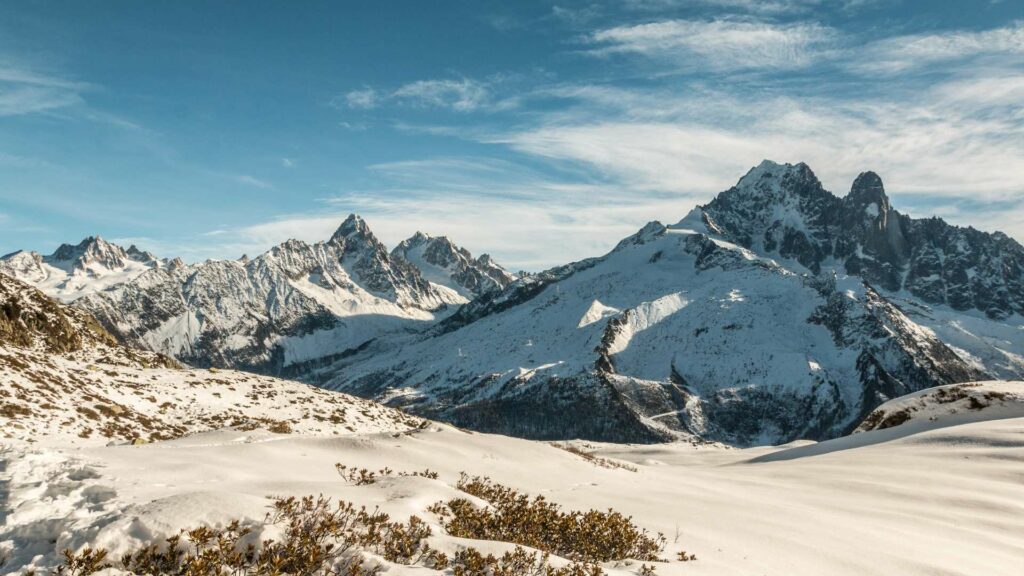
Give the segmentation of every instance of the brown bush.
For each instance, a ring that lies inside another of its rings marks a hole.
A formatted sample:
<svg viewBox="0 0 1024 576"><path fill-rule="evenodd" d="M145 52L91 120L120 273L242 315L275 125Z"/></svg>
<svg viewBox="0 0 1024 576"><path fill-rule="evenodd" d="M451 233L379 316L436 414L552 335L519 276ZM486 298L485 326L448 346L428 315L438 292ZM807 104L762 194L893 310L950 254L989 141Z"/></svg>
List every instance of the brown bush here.
<svg viewBox="0 0 1024 576"><path fill-rule="evenodd" d="M86 576L111 566L138 574L193 576L272 576L285 575L332 576L371 576L380 571L378 566L367 566L361 552L370 551L390 562L401 564L421 564L431 568L448 565L446 555L430 548L426 541L431 534L431 528L419 518L411 517L407 523L391 522L386 514L355 507L345 501L333 506L327 498L277 499L268 521L283 527L284 536L280 541L266 540L258 546L253 543L244 544L252 530L236 521L222 528L199 527L168 538L164 544L153 544L123 556L118 565L106 561L107 551L87 549L78 554L65 550L65 563L54 572L63 576Z"/></svg>
<svg viewBox="0 0 1024 576"><path fill-rule="evenodd" d="M549 502L542 496L530 497L481 477L469 478L463 474L457 486L460 490L487 501L491 506L481 509L467 499L456 499L433 505L430 510L439 516L444 527L451 535L465 538L507 541L558 555L577 562L594 563L628 559L648 561L660 561L658 555L665 547L665 538L660 534L654 536L634 525L630 518L610 509L606 513L598 510L562 512L560 505Z"/></svg>
<svg viewBox="0 0 1024 576"><path fill-rule="evenodd" d="M478 550L471 548L456 553L452 562L453 576L601 576L605 573L599 566L575 562L561 568L550 566L548 554L539 555L535 552L531 553L518 546L513 551L507 552L499 558L492 555L483 556Z"/></svg>
<svg viewBox="0 0 1024 576"><path fill-rule="evenodd" d="M335 463L335 468L339 475L348 483L353 484L358 486L363 485L374 484L378 479L395 475L394 471L387 467L374 471L364 468L359 469L339 463ZM406 472L399 472L396 476L405 477L423 477L431 479L438 479L439 473L426 469L422 471Z"/></svg>

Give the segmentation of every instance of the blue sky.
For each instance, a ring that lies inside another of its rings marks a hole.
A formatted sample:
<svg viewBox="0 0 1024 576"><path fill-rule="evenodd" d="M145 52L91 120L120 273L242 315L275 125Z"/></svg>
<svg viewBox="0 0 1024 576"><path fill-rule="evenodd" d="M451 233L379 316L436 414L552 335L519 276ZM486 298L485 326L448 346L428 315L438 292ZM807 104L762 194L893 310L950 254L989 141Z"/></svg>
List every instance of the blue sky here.
<svg viewBox="0 0 1024 576"><path fill-rule="evenodd" d="M1024 239L1024 3L1017 1L782 0L466 1L409 1L361 2L7 2L0 12L0 254L23 248L49 253L60 243L93 234L192 261L257 253L288 238L325 239L349 212L359 212L390 246L417 230L446 235L475 253L490 252L511 268L537 269L601 253L652 218L672 223L734 181L762 159L809 163L828 188L843 195L858 172L879 171L897 208L916 216L936 215Z"/></svg>

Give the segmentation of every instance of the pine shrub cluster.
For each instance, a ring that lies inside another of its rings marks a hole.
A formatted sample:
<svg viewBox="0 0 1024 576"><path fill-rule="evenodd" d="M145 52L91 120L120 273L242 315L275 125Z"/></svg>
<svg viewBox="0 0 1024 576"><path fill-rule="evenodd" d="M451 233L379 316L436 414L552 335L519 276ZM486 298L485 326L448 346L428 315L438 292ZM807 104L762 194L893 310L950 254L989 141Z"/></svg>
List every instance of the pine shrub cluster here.
<svg viewBox="0 0 1024 576"><path fill-rule="evenodd" d="M417 564L440 570L448 565L448 557L426 544L432 529L415 515L407 523L391 522L387 514L356 507L344 501L334 506L323 496L278 499L268 520L283 529L283 538L278 541L266 540L258 546L250 540L251 528L242 526L236 521L222 528L199 527L168 538L164 545L153 544L123 556L119 562L109 562L105 550L86 549L77 554L66 550L64 564L54 572L61 576L86 576L108 568L116 568L137 574L185 576L375 576L382 568L365 560L361 552L369 551L393 563L409 565Z"/></svg>
<svg viewBox="0 0 1024 576"><path fill-rule="evenodd" d="M552 553L576 562L595 563L629 559L648 561L660 561L659 554L663 551L666 541L663 535L654 536L633 524L631 518L610 509L605 512L595 510L563 512L560 506L546 500L542 495L531 498L512 489L493 482L488 478L462 476L456 486L462 491L487 501L491 506L479 507L467 499L459 498L433 505L430 511L438 515L446 531L453 536L475 539L506 541Z"/></svg>
<svg viewBox="0 0 1024 576"><path fill-rule="evenodd" d="M515 543L516 548L498 557L469 546L450 557L428 545L432 527L414 515L406 522L392 522L387 514L343 501L333 505L326 497L277 498L266 522L280 528L281 539L257 541L250 528L236 521L220 528L202 527L184 531L159 543L151 544L112 561L106 550L87 548L78 553L65 551L64 563L53 573L60 576L86 576L111 568L137 574L177 576L378 576L384 567L364 555L369 552L390 563L450 571L452 576L605 576L599 563L622 560L659 561L666 542L662 535L653 536L633 524L630 518L614 511L563 512L559 506L539 496L532 498L484 478L461 475L456 488L490 503L481 509L464 497L434 504L429 510L438 515L448 533L457 537ZM372 484L377 478L395 475L388 467L376 472L337 464L338 472L354 484ZM396 475L437 478L437 473L426 469L421 472L401 472ZM560 568L549 563L552 553L571 561ZM643 564L640 576L653 576L655 567Z"/></svg>
<svg viewBox="0 0 1024 576"><path fill-rule="evenodd" d="M452 576L604 576L604 571L597 565L574 562L557 569L549 563L550 554L545 553L529 552L518 545L513 551L507 552L500 557L489 554L485 556L474 548L468 548L455 554L452 563Z"/></svg>

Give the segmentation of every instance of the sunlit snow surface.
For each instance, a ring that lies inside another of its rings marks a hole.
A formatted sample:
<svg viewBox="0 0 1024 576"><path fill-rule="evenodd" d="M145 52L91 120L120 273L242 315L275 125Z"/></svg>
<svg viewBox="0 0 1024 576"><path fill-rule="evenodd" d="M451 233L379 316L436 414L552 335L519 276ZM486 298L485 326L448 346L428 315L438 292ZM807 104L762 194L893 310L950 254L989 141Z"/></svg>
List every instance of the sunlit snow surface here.
<svg viewBox="0 0 1024 576"><path fill-rule="evenodd" d="M1001 394L1003 399L977 411L951 413L938 404L922 404L920 417L904 425L826 442L744 450L683 443L652 446L574 444L636 467L636 471L603 468L549 444L461 431L440 424L406 435L366 433L345 436L279 435L262 432L217 431L150 445L69 447L40 438L38 443L7 442L2 453L7 513L0 540L10 559L4 570L52 567L58 550L89 545L109 548L113 556L200 523L221 524L237 517L257 527L257 535L274 535L261 527L272 496L323 494L381 510L400 520L415 514L435 525L431 545L450 553L470 542L446 536L426 507L459 494L452 488L460 472L483 475L531 494L539 494L570 509L613 508L633 517L640 526L667 535L666 559L673 560L681 549L698 556L697 562L657 564L659 575L774 575L953 574L1018 575L1024 562L1024 432L1024 383L984 383L973 390ZM368 486L347 485L334 471L335 462L372 469L436 470L441 478L390 478ZM604 566L612 574L636 574L639 562ZM471 542L485 551L507 551L509 543ZM388 573L428 573L427 569L389 566ZM901 398L897 407L919 400Z"/></svg>

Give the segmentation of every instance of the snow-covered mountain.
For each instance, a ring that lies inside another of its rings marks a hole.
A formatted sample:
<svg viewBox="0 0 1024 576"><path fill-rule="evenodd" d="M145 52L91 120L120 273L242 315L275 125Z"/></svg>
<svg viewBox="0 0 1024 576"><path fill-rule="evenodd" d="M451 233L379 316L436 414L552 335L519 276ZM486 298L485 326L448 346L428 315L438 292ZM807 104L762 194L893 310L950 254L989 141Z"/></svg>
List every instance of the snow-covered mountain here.
<svg viewBox="0 0 1024 576"><path fill-rule="evenodd" d="M0 258L0 272L34 285L51 296L66 302L125 283L151 269L182 265L180 260L169 261L159 259L151 253L142 251L132 245L126 250L97 236L83 239L78 245L63 244L51 255L43 256L35 252L18 251Z"/></svg>
<svg viewBox="0 0 1024 576"><path fill-rule="evenodd" d="M485 293L503 289L516 279L516 275L511 274L499 265L486 253L475 259L466 249L457 246L446 237L432 237L421 232L416 234L400 243L392 252L392 257L404 259L418 268L426 279L434 283L451 288L470 300Z"/></svg>
<svg viewBox="0 0 1024 576"><path fill-rule="evenodd" d="M393 258L360 217L351 214L327 241L310 244L292 239L257 257L235 261L213 260L187 266L154 268L123 284L75 302L122 340L136 346L167 353L193 365L238 367L265 373L281 373L308 362L317 362L356 348L389 331L418 331L466 300L454 290L425 280L419 270L404 260Z"/></svg>
<svg viewBox="0 0 1024 576"><path fill-rule="evenodd" d="M885 400L929 387L971 380L1024 377L1024 248L1008 237L950 225L937 218L914 220L893 209L877 174L860 174L845 198L826 191L808 166L764 162L707 205L697 208L676 224L649 223L607 254L516 278L484 255L477 259L445 238L417 233L389 253L358 216L350 216L328 241L309 244L292 239L253 259L160 265L75 301L121 340L201 366L227 366L300 377L311 382L400 405L418 413L472 428L530 437L650 441L681 437L753 444L833 437L847 431Z"/></svg>
<svg viewBox="0 0 1024 576"><path fill-rule="evenodd" d="M425 334L383 339L313 375L325 385L405 406L411 410L473 428L538 438L585 437L621 441L645 441L681 437L710 438L738 444L783 442L798 438L827 438L846 432L883 401L923 388L993 376L1008 378L1024 375L1024 321L1015 308L992 308L992 302L1018 302L1020 246L1002 235L987 235L950 226L937 220L915 221L890 209L875 175L861 175L848 198L840 199L823 190L807 166L763 163L712 202L673 225L652 222L605 255L519 279L503 291L482 295ZM885 260L886 249L900 255L929 253L928 241L950 261L973 261L974 286L1002 286L995 300L972 288L970 303L953 299L931 302L883 279L904 276L919 260ZM923 226L942 228L942 236L904 232ZM974 246L948 244L949 237L974 237ZM996 260L1010 263L994 269Z"/></svg>

